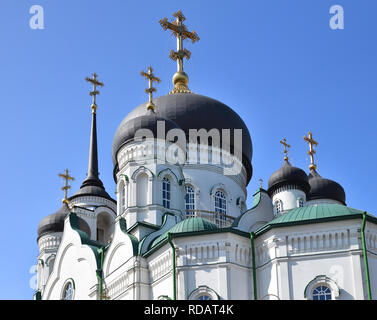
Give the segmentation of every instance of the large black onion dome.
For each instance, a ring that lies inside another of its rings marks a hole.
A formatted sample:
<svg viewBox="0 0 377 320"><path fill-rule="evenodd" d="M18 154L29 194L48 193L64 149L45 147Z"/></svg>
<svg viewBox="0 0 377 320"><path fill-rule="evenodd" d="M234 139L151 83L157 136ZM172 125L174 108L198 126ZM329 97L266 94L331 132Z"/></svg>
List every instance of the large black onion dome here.
<svg viewBox="0 0 377 320"><path fill-rule="evenodd" d="M144 114L141 115L134 118L131 118L126 121L123 120L117 129L113 141L112 152L113 162L115 166L117 164L117 160L116 156L121 147L134 139L136 132L140 129L147 129L151 130L155 138L157 138L157 131L158 121L164 122L165 130L164 137L168 131L172 129L180 129L177 123L169 119L162 117L159 112L155 113L156 112L150 110L146 111L145 105L144 107Z"/></svg>
<svg viewBox="0 0 377 320"><path fill-rule="evenodd" d="M268 184L268 193L272 198L273 193L279 188L285 185L294 185L307 194L309 193L310 186L308 182L308 178L306 173L301 169L293 166L285 159L283 166L278 170L273 173L269 179Z"/></svg>
<svg viewBox="0 0 377 320"><path fill-rule="evenodd" d="M44 218L40 223L38 229L38 239L43 236L49 234L57 232L63 232L64 228L64 221L68 214L69 216L70 210L65 202L62 207L56 212ZM85 220L79 217L78 216L79 229L83 231L90 237L91 234L89 226Z"/></svg>
<svg viewBox="0 0 377 320"><path fill-rule="evenodd" d="M311 169L309 176L310 192L307 200L326 199L330 199L338 201L345 205L346 205L345 201L346 197L345 192L342 186L338 183L332 180L321 177L316 171L316 170Z"/></svg>
<svg viewBox="0 0 377 320"><path fill-rule="evenodd" d="M121 147L134 139L136 132L140 129L148 129L152 131L153 135L157 138L157 122L162 120L165 124L165 130L164 134L166 135L167 132L172 129L180 129L179 125L173 121L169 119L163 117L158 111L158 113L148 110L146 112L144 107L144 113L143 115L128 119L127 121L122 121L117 130L114 137L112 149L113 163L116 164L117 160L116 156Z"/></svg>
<svg viewBox="0 0 377 320"><path fill-rule="evenodd" d="M247 181L250 181L252 174L252 167L251 163L252 157L252 143L249 131L245 124L239 115L229 107L222 103L214 99L201 95L190 93L181 93L162 96L154 99L158 115L165 118L173 121L181 128L185 131L187 138L189 135L189 130L194 128L198 130L202 128L208 131L214 128L219 130L221 135L221 129L230 129L230 149L233 153L234 147L234 129L242 129L242 147L243 161L248 176ZM123 137L123 133L127 128L126 123L145 114L146 105L145 103L137 107L126 116L121 123L114 137L113 150L113 155L114 167L116 168L117 164L116 159L116 153L118 150L119 141L124 141Z"/></svg>

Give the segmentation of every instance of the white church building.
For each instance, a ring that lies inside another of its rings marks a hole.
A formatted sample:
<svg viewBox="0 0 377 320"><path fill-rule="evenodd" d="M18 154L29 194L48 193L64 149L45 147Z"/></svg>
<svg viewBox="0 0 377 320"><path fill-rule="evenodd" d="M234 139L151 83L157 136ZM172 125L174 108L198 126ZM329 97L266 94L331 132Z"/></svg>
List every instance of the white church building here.
<svg viewBox="0 0 377 320"><path fill-rule="evenodd" d="M271 174L267 190L260 187L253 195L253 206L246 208L246 188L252 177L252 142L247 126L239 115L226 105L214 99L191 92L188 86L188 76L183 70L183 59L190 57L190 52L183 48L183 40L199 41L196 32L189 32L183 24L184 16L179 10L171 23L165 18L160 21L162 28L171 30L177 37L177 51L169 54L177 63L177 71L173 77L174 87L170 93L153 99L153 82L160 82L151 69L141 74L149 80L149 100L134 109L121 122L114 136L112 154L114 167L113 175L116 186L116 200L107 193L99 177L97 152L96 105L97 87L102 85L95 74L89 80L93 85L93 96L88 173L79 190L70 197L65 197L61 208L41 221L38 228L38 283L34 299L41 300L122 300L156 300L161 299L184 300L226 300L231 299L254 300L364 300L377 298L377 218L363 211L347 206L345 191L339 183L320 176L314 161L316 142L310 132L305 139L308 143L311 162L308 172L291 165L288 159L286 140L281 141L285 148L285 156L281 168ZM67 170L65 174L67 192L70 177Z"/></svg>

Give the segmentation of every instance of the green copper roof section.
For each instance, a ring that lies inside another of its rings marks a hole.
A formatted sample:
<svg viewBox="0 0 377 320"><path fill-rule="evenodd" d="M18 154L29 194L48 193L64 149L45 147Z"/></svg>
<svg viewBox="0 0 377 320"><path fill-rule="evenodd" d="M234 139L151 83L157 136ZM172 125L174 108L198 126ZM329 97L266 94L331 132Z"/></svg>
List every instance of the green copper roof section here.
<svg viewBox="0 0 377 320"><path fill-rule="evenodd" d="M153 247L160 242L166 239L167 237L167 233L186 233L197 232L210 231L218 229L218 227L213 223L209 221L202 218L195 217L193 218L185 219L174 226L169 230L155 239L151 244L151 247Z"/></svg>
<svg viewBox="0 0 377 320"><path fill-rule="evenodd" d="M132 244L133 250L133 254L135 257L138 253L138 250L139 242L137 238L133 235L127 232L126 221L124 218L120 218L119 222L120 228L124 234L126 234L130 239Z"/></svg>
<svg viewBox="0 0 377 320"><path fill-rule="evenodd" d="M309 206L292 209L292 210L274 219L267 224L256 231L256 235L261 234L274 227L278 227L302 224L308 224L325 222L358 218L362 218L363 211L338 204L319 204L317 205ZM377 218L371 215L368 215L370 221L377 223Z"/></svg>
<svg viewBox="0 0 377 320"><path fill-rule="evenodd" d="M158 233L158 231L165 228L166 223L168 223L168 216L176 217L175 216L174 214L169 212L165 212L163 216L163 220L161 225L156 231L149 234L143 237L140 241L138 247L138 254L141 255L144 248L143 247L145 242L148 241L153 241L153 237L155 236L155 238L159 237L160 233L159 235L155 235L155 233ZM150 243L148 247L152 246L151 245ZM163 234L164 234L163 230L162 233Z"/></svg>
<svg viewBox="0 0 377 320"><path fill-rule="evenodd" d="M303 221L310 220L317 220L326 218L330 218L344 216L356 214L362 214L362 211L348 207L338 204L321 204L319 205L311 206L296 208L292 210L286 214L284 214L273 220L269 223L277 224L291 222Z"/></svg>
<svg viewBox="0 0 377 320"><path fill-rule="evenodd" d="M103 246L100 243L90 239L87 234L79 229L79 226L78 217L75 213L71 212L69 215L70 223L72 229L76 231L79 235L81 239L81 243L90 247L93 252L95 256L98 269L101 269L101 261L100 252L97 250L101 250Z"/></svg>

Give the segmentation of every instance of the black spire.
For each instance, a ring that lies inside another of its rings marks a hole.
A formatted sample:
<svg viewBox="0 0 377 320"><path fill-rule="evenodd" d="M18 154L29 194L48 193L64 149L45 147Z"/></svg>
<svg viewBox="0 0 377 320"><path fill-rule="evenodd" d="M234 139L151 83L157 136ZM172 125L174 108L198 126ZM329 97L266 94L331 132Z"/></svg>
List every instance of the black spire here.
<svg viewBox="0 0 377 320"><path fill-rule="evenodd" d="M90 139L89 156L87 176L83 182L81 188L88 186L95 186L100 187L104 189L103 183L99 178L98 166L98 162L97 139L96 116L95 110L92 113L91 134Z"/></svg>
<svg viewBox="0 0 377 320"><path fill-rule="evenodd" d="M88 168L87 175L80 188L70 199L80 196L88 195L95 196L103 197L113 201L116 201L111 198L105 190L102 182L99 178L98 165L97 135L96 118L96 112L97 108L96 101L96 95L100 94L97 90L97 86L103 86L103 84L97 80L97 76L94 72L92 78L86 78L87 81L93 84L93 91L90 92L90 94L93 98L93 102L91 106L92 112L91 133L90 140L89 155Z"/></svg>

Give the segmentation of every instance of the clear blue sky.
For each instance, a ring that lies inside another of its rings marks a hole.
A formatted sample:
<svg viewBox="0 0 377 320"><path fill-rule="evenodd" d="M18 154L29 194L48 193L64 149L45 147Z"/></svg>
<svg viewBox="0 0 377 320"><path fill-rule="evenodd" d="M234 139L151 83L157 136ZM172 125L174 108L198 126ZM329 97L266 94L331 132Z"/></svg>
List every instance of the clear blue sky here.
<svg viewBox="0 0 377 320"><path fill-rule="evenodd" d="M38 250L36 239L39 220L60 208L62 195L62 180L56 175L67 167L76 178L72 192L77 191L86 175L90 126L90 109L89 86L83 79L95 71L105 83L98 100L98 132L100 176L108 192L114 197L115 185L112 176L111 146L114 133L119 123L133 108L146 100L145 83L138 73L151 64L163 82L158 87L158 95L165 95L173 87L170 81L177 65L168 58L169 51L175 47L175 40L159 26L158 20L181 9L187 18L186 24L200 35L201 41L195 44L187 43L187 48L192 51L192 57L184 66L190 77L190 87L194 92L216 98L233 108L244 120L250 131L254 148L253 162L254 176L248 187L250 205L259 178L263 178L266 184L271 173L281 167L283 156L279 140L285 137L291 145L290 158L292 164L307 170L309 163L304 135L311 129L319 144L316 157L319 173L323 176L338 181L345 189L349 206L375 213L377 138L376 120L377 116L377 41L377 2L373 0L297 0L197 1L179 2L175 1L23 0L2 0L0 8L0 90L1 200L0 248L1 252L0 275L1 284L0 299L31 299L33 292L29 287L29 269L36 261ZM30 7L36 4L43 6L45 13L45 30L33 30L29 27ZM329 7L336 4L344 6L344 30L331 31Z"/></svg>

